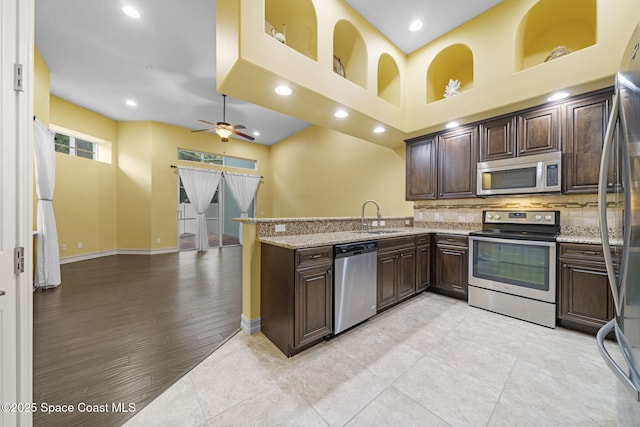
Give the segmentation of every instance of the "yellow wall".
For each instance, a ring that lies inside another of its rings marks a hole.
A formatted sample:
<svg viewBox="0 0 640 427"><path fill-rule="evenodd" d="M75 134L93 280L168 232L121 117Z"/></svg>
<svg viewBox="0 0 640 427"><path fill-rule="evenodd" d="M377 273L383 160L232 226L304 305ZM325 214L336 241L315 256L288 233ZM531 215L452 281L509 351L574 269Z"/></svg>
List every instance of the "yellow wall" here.
<svg viewBox="0 0 640 427"><path fill-rule="evenodd" d="M109 163L96 161L60 153L56 153L56 186L53 204L55 213L60 245L66 245L67 249L60 252L61 257L115 250L117 246L116 235L116 166L114 162ZM100 140L115 141L117 136L116 121L51 95L50 102L50 124L75 131ZM112 153L111 143L99 143L98 152L103 148ZM78 243L82 243L83 248L78 248Z"/></svg>
<svg viewBox="0 0 640 427"><path fill-rule="evenodd" d="M49 124L50 110L50 72L44 60L38 50L35 48L34 57L34 104L33 108L35 117L46 126Z"/></svg>
<svg viewBox="0 0 640 427"><path fill-rule="evenodd" d="M271 161L273 185L273 217L360 216L362 203L368 199L374 199L379 203L384 216L409 216L413 214L412 203L405 201L405 147L393 150L328 129L312 126L274 145L271 150Z"/></svg>

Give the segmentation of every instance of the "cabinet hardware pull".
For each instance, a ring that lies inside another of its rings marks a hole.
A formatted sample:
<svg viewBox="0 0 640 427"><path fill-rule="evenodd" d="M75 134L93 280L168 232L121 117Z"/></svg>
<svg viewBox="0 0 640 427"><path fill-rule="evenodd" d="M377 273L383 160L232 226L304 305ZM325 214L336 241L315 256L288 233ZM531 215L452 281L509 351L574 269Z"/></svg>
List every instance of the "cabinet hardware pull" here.
<svg viewBox="0 0 640 427"><path fill-rule="evenodd" d="M310 258L312 259L316 259L321 257L323 255L319 254L314 254L316 255L311 255Z"/></svg>
<svg viewBox="0 0 640 427"><path fill-rule="evenodd" d="M583 251L584 254L589 255L597 255L598 253L594 251Z"/></svg>

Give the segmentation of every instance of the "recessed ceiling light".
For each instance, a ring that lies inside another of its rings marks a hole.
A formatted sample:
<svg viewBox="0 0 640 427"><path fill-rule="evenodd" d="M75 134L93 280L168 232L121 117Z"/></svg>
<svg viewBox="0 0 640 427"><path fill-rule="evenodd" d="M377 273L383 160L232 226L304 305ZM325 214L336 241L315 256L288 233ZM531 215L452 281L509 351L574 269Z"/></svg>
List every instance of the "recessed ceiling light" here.
<svg viewBox="0 0 640 427"><path fill-rule="evenodd" d="M373 132L377 134L382 133L384 133L386 129L382 126L378 126L373 129Z"/></svg>
<svg viewBox="0 0 640 427"><path fill-rule="evenodd" d="M349 113L345 110L337 110L334 114L335 117L338 118L343 118L348 117Z"/></svg>
<svg viewBox="0 0 640 427"><path fill-rule="evenodd" d="M282 96L287 96L291 94L293 92L292 91L288 86L284 85L281 85L277 87L276 86L275 91L276 93Z"/></svg>
<svg viewBox="0 0 640 427"><path fill-rule="evenodd" d="M122 9L125 14L130 17L136 19L140 19L141 15L140 14L134 7L130 6L124 6Z"/></svg>
<svg viewBox="0 0 640 427"><path fill-rule="evenodd" d="M547 98L547 101L551 102L560 100L568 97L570 93L566 92L556 92Z"/></svg>
<svg viewBox="0 0 640 427"><path fill-rule="evenodd" d="M415 32L420 30L423 26L423 22L419 20L415 20L410 24L409 29L411 32Z"/></svg>
<svg viewBox="0 0 640 427"><path fill-rule="evenodd" d="M452 121L448 123L444 126L448 129L454 128L459 126L459 123L455 121Z"/></svg>
<svg viewBox="0 0 640 427"><path fill-rule="evenodd" d="M129 106L133 107L137 106L137 105L136 101L132 99L129 99L124 102Z"/></svg>
<svg viewBox="0 0 640 427"><path fill-rule="evenodd" d="M257 137L258 136L260 136L260 132L258 131L254 131L252 134Z"/></svg>

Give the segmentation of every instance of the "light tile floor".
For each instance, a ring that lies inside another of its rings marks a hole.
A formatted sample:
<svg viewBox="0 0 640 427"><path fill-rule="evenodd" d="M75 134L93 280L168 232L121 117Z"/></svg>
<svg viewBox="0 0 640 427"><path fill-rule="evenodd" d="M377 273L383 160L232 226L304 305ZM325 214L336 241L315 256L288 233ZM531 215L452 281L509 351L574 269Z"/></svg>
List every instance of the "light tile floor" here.
<svg viewBox="0 0 640 427"><path fill-rule="evenodd" d="M347 332L288 359L262 334L251 336L239 333L130 420L127 426L358 426L640 426L640 405L618 381L599 356L594 337L560 328L553 330L470 307L466 303L431 293L423 293Z"/></svg>

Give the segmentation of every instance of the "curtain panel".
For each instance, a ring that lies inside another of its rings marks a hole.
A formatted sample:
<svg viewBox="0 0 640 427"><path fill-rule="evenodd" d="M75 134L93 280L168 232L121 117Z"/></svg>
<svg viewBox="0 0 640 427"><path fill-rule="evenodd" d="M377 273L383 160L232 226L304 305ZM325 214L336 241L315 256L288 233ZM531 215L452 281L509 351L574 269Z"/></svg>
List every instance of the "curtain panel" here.
<svg viewBox="0 0 640 427"><path fill-rule="evenodd" d="M221 172L212 170L191 168L178 166L178 172L187 195L197 214L197 221L195 237L195 245L198 251L209 249L207 227L205 213L218 187L222 174Z"/></svg>
<svg viewBox="0 0 640 427"><path fill-rule="evenodd" d="M35 286L46 288L55 287L61 284L60 262L58 248L58 237L54 212L52 203L55 186L55 149L54 134L35 118L34 125L34 148L36 191L38 197L37 212L37 237L35 273L34 280Z"/></svg>
<svg viewBox="0 0 640 427"><path fill-rule="evenodd" d="M243 174L226 172L224 174L227 183L237 204L241 211L241 218L247 218L248 216L247 212L255 196L261 177L256 175Z"/></svg>

